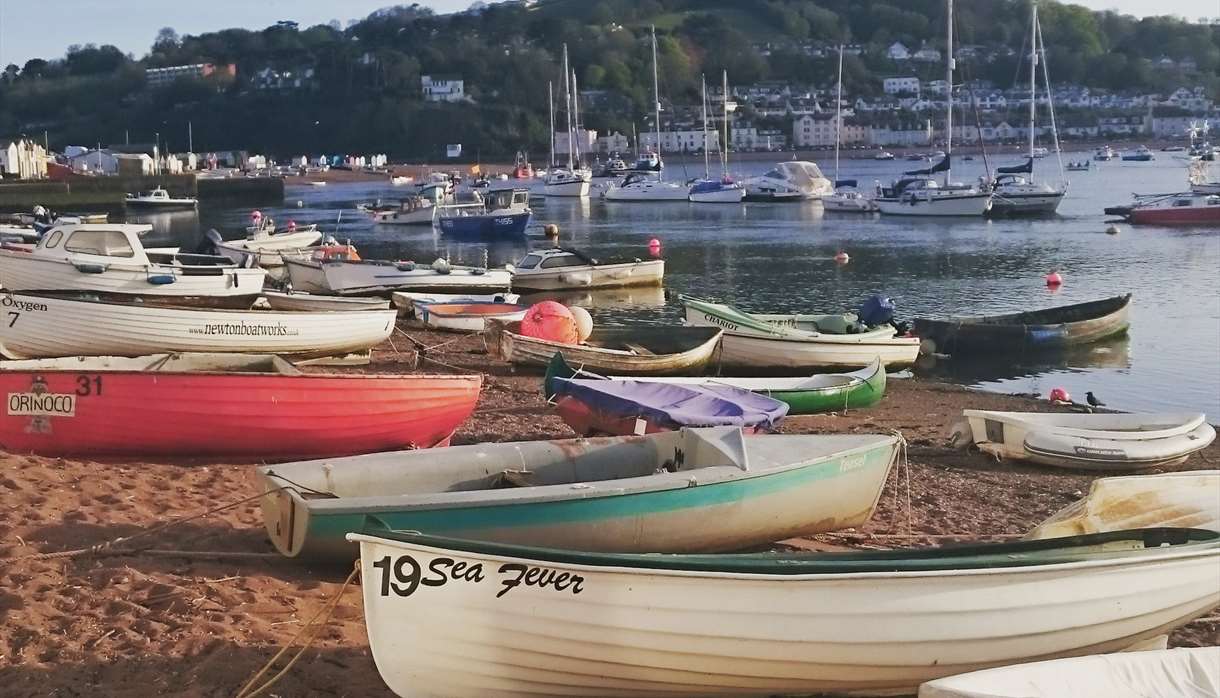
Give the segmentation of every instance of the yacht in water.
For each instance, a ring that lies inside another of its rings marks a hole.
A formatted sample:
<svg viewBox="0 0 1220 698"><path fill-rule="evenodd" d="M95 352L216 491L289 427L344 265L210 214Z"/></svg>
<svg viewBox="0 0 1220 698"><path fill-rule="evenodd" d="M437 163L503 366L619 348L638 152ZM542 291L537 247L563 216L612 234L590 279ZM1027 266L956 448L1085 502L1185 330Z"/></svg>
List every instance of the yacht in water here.
<svg viewBox="0 0 1220 698"><path fill-rule="evenodd" d="M881 212L888 215L973 217L984 215L992 205L992 194L972 185L953 183L951 179L953 101L952 93L954 60L953 55L953 0L946 0L947 10L947 102L945 136L946 143L944 158L927 169L910 171L887 187L878 186L874 199ZM937 182L934 176L943 172L943 182Z"/></svg>
<svg viewBox="0 0 1220 698"><path fill-rule="evenodd" d="M711 178L709 170L709 146L706 83L703 83L703 101L704 149L705 170L703 178L695 181L689 186L688 197L691 202L700 203L741 203L745 194L745 189L731 178L728 169L728 88L726 71L723 76L724 132L724 143L718 148L721 161L722 173L719 178ZM716 136L718 141L720 137L719 131Z"/></svg>
<svg viewBox="0 0 1220 698"><path fill-rule="evenodd" d="M1067 185L1054 115L1053 100L1046 63L1046 58L1038 15L1037 1L1031 3L1031 43L1029 85L1030 94L1029 119L1029 149L1026 163L1021 165L997 168L992 187L992 215L1053 215L1066 194ZM1042 63L1046 85L1050 124L1060 169L1060 180L1055 186L1045 181L1034 181L1034 160L1046 156L1048 149L1035 147L1035 133L1037 90L1037 65Z"/></svg>
<svg viewBox="0 0 1220 698"><path fill-rule="evenodd" d="M567 45L563 44L563 53L565 114L567 119L566 141L567 159L566 167L556 166L554 154L554 118L553 97L551 101L551 165L544 179L543 193L548 197L588 197L592 176L591 171L580 166L578 156L574 157L576 146L575 132L573 128L573 113L578 96L572 84L572 77L569 72Z"/></svg>
<svg viewBox="0 0 1220 698"><path fill-rule="evenodd" d="M829 211L853 213L871 213L879 210L876 202L855 190L856 180L841 180L839 171L842 116L842 81L843 47L840 43L838 58L838 73L836 93L834 173L833 191L821 197L824 208Z"/></svg>

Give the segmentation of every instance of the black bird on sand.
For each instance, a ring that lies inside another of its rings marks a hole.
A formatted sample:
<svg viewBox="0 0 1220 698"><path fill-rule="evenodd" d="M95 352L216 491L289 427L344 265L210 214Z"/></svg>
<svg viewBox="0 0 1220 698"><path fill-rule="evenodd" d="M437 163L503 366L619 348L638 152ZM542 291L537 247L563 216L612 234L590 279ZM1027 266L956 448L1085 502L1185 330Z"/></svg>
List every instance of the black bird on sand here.
<svg viewBox="0 0 1220 698"><path fill-rule="evenodd" d="M1105 406L1105 404L1095 397L1092 392L1086 392L1086 400L1089 405L1093 407Z"/></svg>

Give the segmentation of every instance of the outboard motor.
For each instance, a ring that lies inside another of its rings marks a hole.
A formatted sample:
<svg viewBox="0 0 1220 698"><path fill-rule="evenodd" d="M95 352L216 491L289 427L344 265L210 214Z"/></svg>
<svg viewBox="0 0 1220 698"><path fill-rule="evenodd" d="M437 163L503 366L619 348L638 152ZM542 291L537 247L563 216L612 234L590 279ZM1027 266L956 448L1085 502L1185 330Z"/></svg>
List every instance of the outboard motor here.
<svg viewBox="0 0 1220 698"><path fill-rule="evenodd" d="M873 295L866 299L859 308L858 315L860 322L870 327L876 327L891 322L893 318L895 307L892 298L880 295Z"/></svg>

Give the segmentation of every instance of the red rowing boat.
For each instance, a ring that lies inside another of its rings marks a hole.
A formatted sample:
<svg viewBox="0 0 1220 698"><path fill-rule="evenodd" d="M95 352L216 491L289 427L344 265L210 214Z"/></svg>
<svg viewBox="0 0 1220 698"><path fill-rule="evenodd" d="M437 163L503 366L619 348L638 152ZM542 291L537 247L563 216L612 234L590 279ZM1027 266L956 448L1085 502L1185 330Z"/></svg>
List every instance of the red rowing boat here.
<svg viewBox="0 0 1220 698"><path fill-rule="evenodd" d="M276 356L184 354L129 358L103 357L4 362L0 375L6 407L0 429L0 449L52 456L152 456L253 458L275 460L336 456L405 448L445 446L455 430L473 411L481 388L481 376L306 374Z"/></svg>

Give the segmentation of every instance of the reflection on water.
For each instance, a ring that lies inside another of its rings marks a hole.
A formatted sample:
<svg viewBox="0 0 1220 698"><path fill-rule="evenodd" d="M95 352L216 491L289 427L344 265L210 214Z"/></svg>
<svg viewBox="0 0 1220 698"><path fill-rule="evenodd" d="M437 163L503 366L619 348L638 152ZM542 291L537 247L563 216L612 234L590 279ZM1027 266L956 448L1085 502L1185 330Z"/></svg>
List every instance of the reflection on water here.
<svg viewBox="0 0 1220 698"><path fill-rule="evenodd" d="M921 356L918 367L920 374L969 382L1001 382L1032 378L1052 372L1081 372L1087 369L1127 369L1131 367L1129 337L1121 337L1089 345L1073 347L1060 351L1012 356L1001 362L989 357L955 356L941 360L930 356Z"/></svg>
<svg viewBox="0 0 1220 698"><path fill-rule="evenodd" d="M667 263L665 284L668 291L729 302L756 312L825 312L856 308L869 294L883 293L896 299L899 320L917 316L979 315L1051 307L1133 292L1130 339L1049 358L939 362L931 375L996 390L1044 393L1060 385L1078 396L1090 389L1115 408L1136 410L1195 409L1220 417L1220 238L1214 231L1123 226L1120 235L1106 235L1103 207L1126 202L1130 192L1175 191L1185 186L1183 164L1167 159L1146 163L1102 163L1094 172L1074 173L1059 216L1042 220L912 219L830 213L811 203L716 205L634 203L560 199L536 203L530 238L486 243L447 240L429 228L374 226L368 216L354 211L355 203L402 197L401 190L381 182L287 188L285 206L261 209L279 222L317 223L323 231L356 244L365 257L426 261L442 255L464 264L480 264L484 253L494 267L518 261L530 248L550 244L540 237L544 223L558 224L562 244L584 249L599 259L648 257L648 240L657 238ZM681 308L655 288L576 294L573 302L592 307L596 322L667 324L681 322ZM203 208L196 220L191 213L153 214L159 245L161 234L197 239L200 228L216 227L228 238L240 236L252 210ZM864 189L874 180L888 181L909 164L845 160L842 177L858 179ZM981 160L955 166L954 174L969 182L982 173ZM1066 281L1056 294L1047 290L1043 277L1058 269ZM738 169L741 176L763 171L773 163L745 163ZM1044 176L1057 176L1055 165L1044 160L1036 165ZM839 249L851 254L846 266L833 262Z"/></svg>
<svg viewBox="0 0 1220 698"><path fill-rule="evenodd" d="M576 305L591 310L631 310L654 309L663 307L667 302L665 290L659 286L611 289L599 289L568 291L546 291L531 293L522 296L522 303L534 303L546 300L553 300L568 305ZM605 314L608 319L621 319L623 315ZM594 313L595 319L603 314Z"/></svg>

